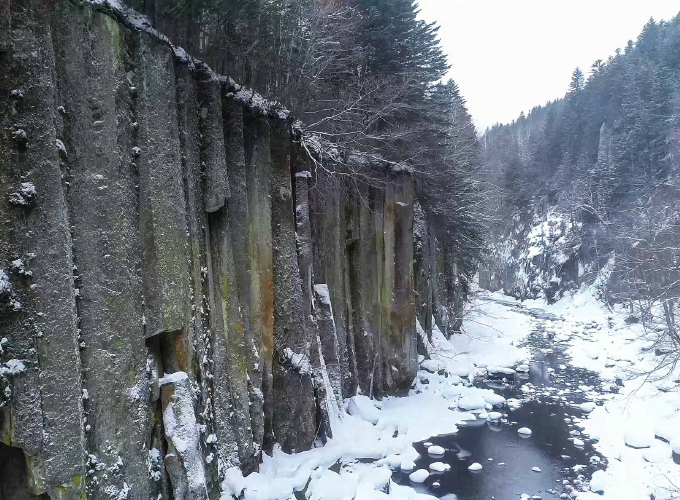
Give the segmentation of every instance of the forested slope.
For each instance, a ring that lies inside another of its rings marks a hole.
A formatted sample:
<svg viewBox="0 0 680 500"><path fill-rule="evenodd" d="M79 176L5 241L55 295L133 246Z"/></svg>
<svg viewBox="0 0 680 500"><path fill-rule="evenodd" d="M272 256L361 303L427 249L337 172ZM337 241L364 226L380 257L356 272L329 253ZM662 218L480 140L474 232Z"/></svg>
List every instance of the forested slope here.
<svg viewBox="0 0 680 500"><path fill-rule="evenodd" d="M482 286L503 290L521 298L543 296L553 300L569 290L598 279L603 298L637 305L642 319L656 317L677 343L675 312L678 306L680 255L680 16L666 22L649 21L636 40L604 61L596 61L586 74L576 68L565 96L522 115L511 124L493 126L482 137L488 183L497 186L499 195L489 210L495 215L494 231L497 237L490 263L480 274Z"/></svg>

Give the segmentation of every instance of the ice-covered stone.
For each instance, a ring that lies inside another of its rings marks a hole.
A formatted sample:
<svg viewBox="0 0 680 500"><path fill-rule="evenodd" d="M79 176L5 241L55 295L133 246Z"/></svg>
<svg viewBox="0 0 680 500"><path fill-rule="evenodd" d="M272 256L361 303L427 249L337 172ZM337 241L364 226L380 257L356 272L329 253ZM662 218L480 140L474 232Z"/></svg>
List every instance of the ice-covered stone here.
<svg viewBox="0 0 680 500"><path fill-rule="evenodd" d="M502 396L497 394L489 391L490 392L485 392L483 396L484 400L488 403L495 406L504 404L507 400Z"/></svg>
<svg viewBox="0 0 680 500"><path fill-rule="evenodd" d="M479 471L483 469L483 466L479 463L472 463L468 468L468 470L475 472L475 471Z"/></svg>
<svg viewBox="0 0 680 500"><path fill-rule="evenodd" d="M414 482L415 483L422 483L429 477L430 473L425 469L418 469L418 470L410 474L409 477L410 481Z"/></svg>
<svg viewBox="0 0 680 500"><path fill-rule="evenodd" d="M428 447L427 452L428 450L428 454L433 455L444 455L446 450L442 447L437 445L433 445L433 446Z"/></svg>
<svg viewBox="0 0 680 500"><path fill-rule="evenodd" d="M434 462L429 465L429 467L432 471L439 472L443 472L447 471L451 469L451 465L441 462Z"/></svg>

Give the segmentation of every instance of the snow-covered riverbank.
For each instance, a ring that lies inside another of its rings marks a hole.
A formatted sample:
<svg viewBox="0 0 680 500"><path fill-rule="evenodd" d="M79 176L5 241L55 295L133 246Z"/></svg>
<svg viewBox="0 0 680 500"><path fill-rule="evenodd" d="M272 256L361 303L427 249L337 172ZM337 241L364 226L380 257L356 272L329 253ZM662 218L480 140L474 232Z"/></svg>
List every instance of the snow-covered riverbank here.
<svg viewBox="0 0 680 500"><path fill-rule="evenodd" d="M654 332L646 332L641 324L626 324L628 313L618 306L612 311L605 308L586 291L547 307L534 301L524 302L528 306L542 306L548 311L562 316L565 320L560 326L557 338L570 346L567 350L572 365L589 369L599 374L605 392L618 387L618 393L605 396L602 402L583 422L585 432L598 441L594 447L609 460L606 471L596 473L591 483L592 492L579 495L580 499L633 500L652 498L659 499L680 498L680 464L674 463L672 450L680 451L680 367L659 369L667 360L666 355L654 348Z"/></svg>
<svg viewBox="0 0 680 500"><path fill-rule="evenodd" d="M609 460L606 470L597 472L591 486L587 481L579 481L572 496L589 499L596 493L576 491L591 489L604 492L604 499L644 499L653 493L656 499L669 497L672 484L680 485L680 466L674 463L670 445L654 438L654 433L678 445L680 396L677 382L678 374L663 381L643 381L636 374L654 367L654 351L642 352L648 345L639 328L630 329L624 322L625 314L608 312L586 291L550 306L535 301L522 304L499 294L480 293L471 305L472 311L465 321L465 333L449 341L436 329L428 346L430 360L421 360L421 369L408 396L374 401L360 395L345 401L343 414L333 423L334 438L325 445L303 453L289 455L277 450L272 457L266 457L259 472L244 478L237 469L229 470L224 485L225 497L234 494L248 500L302 497L313 499L388 499L421 500L435 497L395 483L392 479L394 469L409 473L414 483L422 482L430 472L425 470L413 471L418 454L413 444L437 435L453 434L471 418L489 420L502 418L508 402L493 390L471 386L475 376L513 377L514 370L527 371L531 353L529 347L521 344L532 330L545 322L545 313L563 317L564 321L549 321L555 341L565 347L574 365L596 371L602 376L603 388L584 387L577 390L601 406L583 408L588 417L578 420L584 438L598 438L595 448ZM626 432L630 443L651 446L645 449L633 449L625 445ZM522 401L509 401L510 405L519 405ZM610 387L617 387L622 384L617 394Z"/></svg>

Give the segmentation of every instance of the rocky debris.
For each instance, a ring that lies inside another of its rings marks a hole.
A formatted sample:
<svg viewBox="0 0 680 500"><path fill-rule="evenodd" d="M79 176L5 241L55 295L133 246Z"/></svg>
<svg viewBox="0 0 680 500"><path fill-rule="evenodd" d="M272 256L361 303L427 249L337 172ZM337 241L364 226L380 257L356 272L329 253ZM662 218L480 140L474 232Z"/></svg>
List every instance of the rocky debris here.
<svg viewBox="0 0 680 500"><path fill-rule="evenodd" d="M164 376L160 381L164 428L168 449L164 459L166 468L171 480L174 498L203 500L208 498L205 470L200 448L200 434L195 415L190 380L185 372L177 372Z"/></svg>

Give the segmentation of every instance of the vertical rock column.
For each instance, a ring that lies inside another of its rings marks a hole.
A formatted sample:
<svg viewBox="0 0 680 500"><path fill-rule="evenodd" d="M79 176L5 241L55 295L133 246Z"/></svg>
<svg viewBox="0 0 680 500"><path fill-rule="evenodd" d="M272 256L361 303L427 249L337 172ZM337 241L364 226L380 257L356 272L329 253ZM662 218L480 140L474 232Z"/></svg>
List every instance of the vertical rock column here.
<svg viewBox="0 0 680 500"><path fill-rule="evenodd" d="M333 315L338 346L337 361L341 379L342 396L348 397L356 394L356 368L353 355L353 337L348 334L348 304L346 292L346 275L347 240L345 222L345 188L339 179L332 177L325 172L318 169L315 177L308 179L313 187L309 188L309 200L313 255L313 265L316 282L327 284L333 309ZM332 372L331 362L327 359L327 364Z"/></svg>
<svg viewBox="0 0 680 500"><path fill-rule="evenodd" d="M243 127L244 135L248 227L247 227L249 267L250 273L249 283L250 289L248 296L249 300L250 328L254 342L259 350L260 362L258 368L262 370L263 414L263 447L270 450L274 443L273 429L272 382L272 361L274 346L274 300L273 295L271 199L270 188L272 167L270 159L270 132L268 120L249 111L244 113Z"/></svg>
<svg viewBox="0 0 680 500"><path fill-rule="evenodd" d="M432 251L430 233L425 214L420 204L416 201L414 205L414 239L415 243L414 266L414 278L416 294L416 312L423 330L429 335L431 335L432 328L433 300L432 302L433 280L432 272L434 268L431 256Z"/></svg>
<svg viewBox="0 0 680 500"><path fill-rule="evenodd" d="M417 371L417 337L415 321L416 314L413 271L414 251L413 235L415 194L413 183L409 178L400 175L386 188L385 218L387 227L389 218L391 225L389 243L386 229L385 258L385 266L394 266L390 272L385 272L386 289L392 289L383 298L384 303L389 305L389 327L382 339L385 358L385 388L392 393L396 391L403 392L407 391ZM388 257L388 252L392 252L392 258Z"/></svg>
<svg viewBox="0 0 680 500"><path fill-rule="evenodd" d="M132 154L138 156L140 228L143 258L142 269L145 303L145 316L147 335L162 332L186 332L189 316L189 278L187 255L185 201L181 163L175 89L175 79L173 55L168 48L154 42L144 34L139 34L138 66L133 77L133 82L139 94L137 115L139 131L139 145ZM176 346L180 368L185 368L188 359L186 335L181 335L181 345Z"/></svg>
<svg viewBox="0 0 680 500"><path fill-rule="evenodd" d="M222 427L216 418L214 405L216 385L214 363L214 345L212 331L210 327L210 308L208 278L207 221L204 198L204 180L201 156L201 123L202 117L197 79L207 77L186 59L175 58L176 93L178 114L179 135L184 183L187 224L192 315L186 339L194 346L194 357L190 372L200 386L200 391L196 391L197 423L205 427L200 444L206 460L206 479L211 498L219 491L218 449L223 443L215 440L217 430ZM233 448L235 440L225 440L225 446Z"/></svg>
<svg viewBox="0 0 680 500"><path fill-rule="evenodd" d="M311 177L305 156L296 155L294 181L295 213L297 250L302 290L303 311L312 340L310 353L314 372L313 377L317 413L322 423L319 434L323 437L332 437L332 420L340 413L336 397L341 398L340 374L337 356L338 347L334 324L330 325L325 317L330 313L330 297L326 286L323 305L329 310L324 312L323 333L317 320L316 286L325 287L325 285L313 285L314 278L313 267L313 249L311 231L309 204L309 181ZM327 360L332 362L333 369L329 372ZM331 382L331 372L334 376Z"/></svg>
<svg viewBox="0 0 680 500"><path fill-rule="evenodd" d="M236 280L236 285L241 311L241 323L246 345L246 353L248 380L248 393L250 401L250 415L254 453L259 454L263 443L264 431L264 423L262 383L262 360L260 356L260 347L261 337L255 340L252 328L251 309L251 243L255 244L249 233L251 229L248 196L248 191L243 132L244 125L243 106L229 95L227 85L223 83L222 94L222 110L224 141L227 157L227 172L231 195L227 200L227 208L226 212L231 232L231 241Z"/></svg>
<svg viewBox="0 0 680 500"><path fill-rule="evenodd" d="M227 175L220 85L216 78L207 75L199 82L201 113L202 161L205 171L206 210L208 214L210 249L211 318L214 337L214 366L215 384L214 401L220 441L220 458L226 467L238 465L247 470L254 470L257 459L254 452L250 416L248 390L247 349L232 252L232 235L227 214L227 201L230 195Z"/></svg>
<svg viewBox="0 0 680 500"><path fill-rule="evenodd" d="M0 183L3 187L0 205L0 267L10 283L9 289L2 290L2 335L7 337L6 354L20 360L28 373L18 401L12 399L12 427L9 432L10 444L23 447L30 456L28 461L34 494L46 491L54 499L80 498L83 494L85 450L82 423L82 405L72 257L68 215L62 185L55 131L54 58L47 5L41 2L13 1L0 3L4 30L0 35L0 87L3 97L0 119Z"/></svg>
<svg viewBox="0 0 680 500"><path fill-rule="evenodd" d="M163 375L192 373L190 362L193 358L193 344L187 340L191 315L190 277L188 260L187 223L178 123L174 57L169 48L157 43L144 33L138 33L138 48L134 54L136 65L132 80L138 92L137 109L139 143L133 154L138 157L140 230L142 250L142 272L145 312L145 327L147 336L159 335ZM171 397L164 393L172 389L169 385L162 390L163 420L168 452L164 458L175 494L182 491L182 485L186 482L193 498L205 497L206 478L198 441L192 438L184 443L191 449L180 449L168 425L168 415L174 414L170 404L176 400L182 407L183 416L194 411L192 392L183 391Z"/></svg>
<svg viewBox="0 0 680 500"><path fill-rule="evenodd" d="M304 314L304 303L295 242L295 225L291 179L289 122L273 117L272 122L270 150L272 162L271 191L271 212L273 259L274 325L273 393L272 397L274 438L287 451L301 451L310 448L316 434L315 406L310 357L311 335Z"/></svg>
<svg viewBox="0 0 680 500"><path fill-rule="evenodd" d="M130 495L145 497L161 491L152 488L146 468L149 450L146 446L150 414L144 337L142 284L140 275L141 253L138 226L137 171L134 163L133 90L124 69L131 64L126 58L125 29L108 16L62 3L53 19L53 30L57 64L58 116L60 148L73 241L74 274L78 293L78 310L83 371L85 418L89 459L88 494L91 498L109 497L111 491L129 491Z"/></svg>

